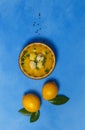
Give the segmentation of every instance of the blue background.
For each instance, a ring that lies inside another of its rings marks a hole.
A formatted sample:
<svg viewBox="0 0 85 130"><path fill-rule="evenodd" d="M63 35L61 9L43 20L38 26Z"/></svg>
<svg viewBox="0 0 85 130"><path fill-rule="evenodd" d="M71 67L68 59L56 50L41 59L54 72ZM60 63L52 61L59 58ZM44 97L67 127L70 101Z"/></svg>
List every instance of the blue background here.
<svg viewBox="0 0 85 130"><path fill-rule="evenodd" d="M0 0L0 129L5 130L41 130L39 129L46 130L85 130L85 0L67 0L69 1L63 0ZM18 58L20 52L26 44L37 39L43 41L50 43L50 46L54 47L57 53L57 63L55 69L52 74L48 77L44 79L40 80L35 80L27 78L20 70L18 64ZM17 112L22 106L21 102L23 94L27 91L32 90L36 91L41 96L41 90L44 83L48 80L53 78L57 80L59 84L60 89L58 94L64 94L71 98L68 103L64 105L60 106L55 106L44 100L42 100L41 110L41 115L38 121L34 123L29 123L29 117L26 117ZM36 32L38 28L39 33ZM39 13L42 15L39 17ZM34 26L34 22L37 24Z"/></svg>

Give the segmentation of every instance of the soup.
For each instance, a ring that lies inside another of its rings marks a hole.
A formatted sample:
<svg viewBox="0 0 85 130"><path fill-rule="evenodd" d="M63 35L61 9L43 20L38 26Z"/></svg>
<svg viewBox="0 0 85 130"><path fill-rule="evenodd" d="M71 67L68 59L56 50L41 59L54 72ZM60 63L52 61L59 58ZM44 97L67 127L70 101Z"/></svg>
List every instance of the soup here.
<svg viewBox="0 0 85 130"><path fill-rule="evenodd" d="M51 73L54 68L55 64L55 56L52 50L46 45L42 43L32 43L30 44L23 49L20 55L19 61L20 67L24 74L29 77L31 78L38 79L43 78L47 76Z"/></svg>

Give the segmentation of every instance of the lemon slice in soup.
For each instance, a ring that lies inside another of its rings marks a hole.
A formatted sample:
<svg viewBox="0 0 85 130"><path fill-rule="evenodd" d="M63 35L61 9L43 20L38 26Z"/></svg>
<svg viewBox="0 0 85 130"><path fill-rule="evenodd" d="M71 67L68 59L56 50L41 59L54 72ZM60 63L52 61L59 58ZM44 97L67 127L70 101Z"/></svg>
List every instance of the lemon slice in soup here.
<svg viewBox="0 0 85 130"><path fill-rule="evenodd" d="M41 43L32 43L28 45L27 45L22 51L19 58L19 64L22 71L25 75L31 78L35 79L39 79L47 77L53 70L55 66L55 57L54 53L50 47L45 44Z"/></svg>

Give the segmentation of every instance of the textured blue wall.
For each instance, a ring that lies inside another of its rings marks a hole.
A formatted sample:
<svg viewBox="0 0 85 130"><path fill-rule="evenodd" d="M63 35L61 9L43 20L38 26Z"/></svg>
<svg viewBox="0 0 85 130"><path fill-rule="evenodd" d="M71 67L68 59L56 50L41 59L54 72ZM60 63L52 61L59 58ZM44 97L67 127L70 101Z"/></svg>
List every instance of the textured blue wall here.
<svg viewBox="0 0 85 130"><path fill-rule="evenodd" d="M46 130L85 130L85 0L67 0L69 1L63 0L0 0L0 129L3 130L41 130L39 129ZM48 77L44 79L40 80L34 80L30 79L23 75L19 68L18 64L18 60L19 54L25 45L31 41L33 41L36 39L50 43L50 45L54 47L57 52L57 63L55 69L52 74ZM70 97L70 101L66 104L61 106L54 106L46 101L42 100L41 113L40 119L36 122L31 124L29 122L29 118L21 115L17 112L22 106L21 102L23 94L27 91L32 90L37 91L41 96L41 90L44 82L53 78L59 81L60 89L59 93L62 94L62 93ZM39 13L42 15L39 17Z"/></svg>

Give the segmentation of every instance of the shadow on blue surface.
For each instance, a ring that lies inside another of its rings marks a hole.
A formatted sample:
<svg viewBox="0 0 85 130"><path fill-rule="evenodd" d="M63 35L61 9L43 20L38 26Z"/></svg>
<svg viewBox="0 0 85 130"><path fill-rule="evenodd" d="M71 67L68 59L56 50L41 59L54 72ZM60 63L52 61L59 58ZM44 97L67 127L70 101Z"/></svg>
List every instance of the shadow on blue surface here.
<svg viewBox="0 0 85 130"><path fill-rule="evenodd" d="M53 51L56 57L57 57L57 62L58 60L58 50L59 49L55 48L55 46L52 40L42 37L36 37L29 39L25 44L23 47L23 48L27 46L29 44L35 42L39 42L44 43L50 47Z"/></svg>
<svg viewBox="0 0 85 130"><path fill-rule="evenodd" d="M24 95L32 93L33 94L34 94L39 97L41 104L42 106L42 100L41 96L38 92L34 90L29 90L31 91L27 90L29 91L24 92Z"/></svg>

